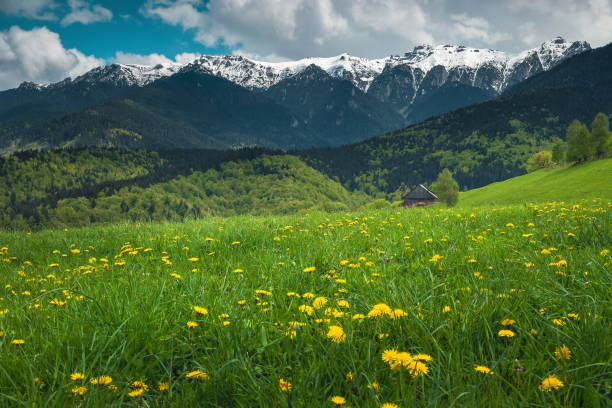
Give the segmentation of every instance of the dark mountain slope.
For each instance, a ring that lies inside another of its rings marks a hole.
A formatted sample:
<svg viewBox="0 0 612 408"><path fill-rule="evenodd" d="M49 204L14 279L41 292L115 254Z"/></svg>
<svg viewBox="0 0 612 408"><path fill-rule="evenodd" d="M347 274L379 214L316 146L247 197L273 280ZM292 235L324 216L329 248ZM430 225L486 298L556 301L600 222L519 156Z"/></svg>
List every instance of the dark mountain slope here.
<svg viewBox="0 0 612 408"><path fill-rule="evenodd" d="M397 114L392 107L361 91L350 81L332 77L326 72L315 65L311 65L299 73L283 80L269 88L265 94L287 108L307 124L311 130L325 139L326 144L334 146L357 141L382 134L405 126L405 122L401 115Z"/></svg>

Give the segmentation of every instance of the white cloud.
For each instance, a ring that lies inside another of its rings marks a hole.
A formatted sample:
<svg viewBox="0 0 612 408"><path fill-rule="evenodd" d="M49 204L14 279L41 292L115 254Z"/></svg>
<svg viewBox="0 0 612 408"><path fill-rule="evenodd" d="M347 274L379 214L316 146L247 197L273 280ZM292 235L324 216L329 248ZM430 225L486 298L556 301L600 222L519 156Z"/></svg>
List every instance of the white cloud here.
<svg viewBox="0 0 612 408"><path fill-rule="evenodd" d="M75 23L89 24L97 22L112 21L113 14L110 10L97 4L91 5L84 0L67 0L71 10L61 21L61 25L66 26Z"/></svg>
<svg viewBox="0 0 612 408"><path fill-rule="evenodd" d="M52 10L56 8L57 4L52 0L0 0L0 11L1 11L9 15L13 15L42 20L54 20L58 18L53 14Z"/></svg>
<svg viewBox="0 0 612 408"><path fill-rule="evenodd" d="M465 13L460 14L451 14L449 19L453 22L451 34L459 38L466 40L479 40L493 46L501 41L512 39L512 35L505 32L496 32L492 31L489 22L485 19L481 17L472 17Z"/></svg>
<svg viewBox="0 0 612 408"><path fill-rule="evenodd" d="M173 60L162 54L153 53L146 55L130 53L126 53L119 51L115 53L115 57L110 59L110 62L125 64L151 65L175 63L184 64L190 62L197 58L200 54L192 53L185 53L177 54Z"/></svg>
<svg viewBox="0 0 612 408"><path fill-rule="evenodd" d="M49 30L45 27L35 28L28 31L13 25L9 30L0 32L0 89L5 89L15 87L22 81L30 81L42 83L56 82L69 76L75 77L97 66L104 64L104 60L91 56L87 56L76 49L65 49L62 44L59 35Z"/></svg>

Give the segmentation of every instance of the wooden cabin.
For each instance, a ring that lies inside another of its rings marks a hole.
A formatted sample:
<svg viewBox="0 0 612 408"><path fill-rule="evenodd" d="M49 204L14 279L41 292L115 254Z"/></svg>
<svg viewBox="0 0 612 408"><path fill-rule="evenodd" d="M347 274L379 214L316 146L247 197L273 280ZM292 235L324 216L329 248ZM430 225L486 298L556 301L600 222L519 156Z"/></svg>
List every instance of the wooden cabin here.
<svg viewBox="0 0 612 408"><path fill-rule="evenodd" d="M437 196L423 185L420 184L403 197L403 207L422 207L437 203Z"/></svg>

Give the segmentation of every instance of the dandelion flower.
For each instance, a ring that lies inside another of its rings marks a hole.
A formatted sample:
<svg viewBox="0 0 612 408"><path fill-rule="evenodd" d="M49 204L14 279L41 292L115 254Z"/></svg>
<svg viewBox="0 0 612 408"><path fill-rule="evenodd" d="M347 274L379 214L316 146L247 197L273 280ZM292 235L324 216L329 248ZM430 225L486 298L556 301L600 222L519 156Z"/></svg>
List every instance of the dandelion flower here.
<svg viewBox="0 0 612 408"><path fill-rule="evenodd" d="M498 334L499 337L504 337L511 338L515 336L515 334L514 332L510 330L505 329L499 331Z"/></svg>
<svg viewBox="0 0 612 408"><path fill-rule="evenodd" d="M95 385L104 386L109 384L113 381L112 377L108 376L98 376L100 377L95 377L90 379L90 384Z"/></svg>
<svg viewBox="0 0 612 408"><path fill-rule="evenodd" d="M187 325L190 329L197 327L198 327L198 323L194 321L189 321L188 320Z"/></svg>
<svg viewBox="0 0 612 408"><path fill-rule="evenodd" d="M501 324L504 326L508 326L514 324L515 324L515 320L507 318L503 320L502 319Z"/></svg>
<svg viewBox="0 0 612 408"><path fill-rule="evenodd" d="M348 372L346 375L346 381L351 382L354 380L354 374L353 376L352 372Z"/></svg>
<svg viewBox="0 0 612 408"><path fill-rule="evenodd" d="M340 396L335 396L331 398L331 402L332 402L337 405L342 405L346 403L346 399L344 397Z"/></svg>
<svg viewBox="0 0 612 408"><path fill-rule="evenodd" d="M324 306L327 302L327 299L324 297L316 297L313 302L313 306L315 309L319 309Z"/></svg>
<svg viewBox="0 0 612 408"><path fill-rule="evenodd" d="M391 315L391 318L396 319L398 318L407 316L407 313L401 309L394 309Z"/></svg>
<svg viewBox="0 0 612 408"><path fill-rule="evenodd" d="M411 362L406 367L411 375L415 378L422 375L427 374L429 373L429 369L426 364L420 361L415 360Z"/></svg>
<svg viewBox="0 0 612 408"><path fill-rule="evenodd" d="M207 373L203 372L200 370L195 370L186 374L186 378L195 378L205 380L205 379L209 379L210 377Z"/></svg>
<svg viewBox="0 0 612 408"><path fill-rule="evenodd" d="M21 339L13 339L11 343L15 345L23 345L25 342L25 340Z"/></svg>
<svg viewBox="0 0 612 408"><path fill-rule="evenodd" d="M487 366L480 365L476 365L475 368L476 371L484 374L488 374L492 375L495 373L489 369Z"/></svg>
<svg viewBox="0 0 612 408"><path fill-rule="evenodd" d="M422 354L418 354L412 355L412 358L415 360L429 362L433 361L433 359L430 355L420 353Z"/></svg>
<svg viewBox="0 0 612 408"><path fill-rule="evenodd" d="M286 392L291 391L292 387L292 383L281 378L279 380L279 386L281 390L282 391Z"/></svg>
<svg viewBox="0 0 612 408"><path fill-rule="evenodd" d="M78 372L74 372L76 373L72 373L70 377L72 381L76 381L85 379L85 374Z"/></svg>
<svg viewBox="0 0 612 408"><path fill-rule="evenodd" d="M142 388L138 388L129 392L128 395L130 397L136 397L140 396L145 393L146 390Z"/></svg>
<svg viewBox="0 0 612 408"><path fill-rule="evenodd" d="M384 403L379 407L382 408L398 408L400 407L396 404L392 403Z"/></svg>
<svg viewBox="0 0 612 408"><path fill-rule="evenodd" d="M389 306L384 303L380 303L375 305L374 305L369 313L368 312L368 317L373 318L385 316L391 316L393 312L392 311L392 310Z"/></svg>
<svg viewBox="0 0 612 408"><path fill-rule="evenodd" d="M439 261L444 257L438 254L436 254L430 259L428 260L431 262L435 262Z"/></svg>
<svg viewBox="0 0 612 408"><path fill-rule="evenodd" d="M566 324L566 322L560 319L555 319L557 318L553 319L553 324L554 324L559 327L567 325Z"/></svg>
<svg viewBox="0 0 612 408"><path fill-rule="evenodd" d="M314 272L316 269L316 267L312 266L311 267L307 267L303 269L303 272L308 273Z"/></svg>
<svg viewBox="0 0 612 408"><path fill-rule="evenodd" d="M208 310L206 308L198 306L193 306L193 310L198 314L202 315L206 315L208 314Z"/></svg>
<svg viewBox="0 0 612 408"><path fill-rule="evenodd" d="M395 361L397 358L398 351L394 349L389 349L382 352L382 360L387 363L391 363Z"/></svg>
<svg viewBox="0 0 612 408"><path fill-rule="evenodd" d="M197 257L192 257L188 259L188 261L193 262L198 262L199 260L199 258Z"/></svg>
<svg viewBox="0 0 612 408"><path fill-rule="evenodd" d="M564 346L557 348L556 349L554 353L558 360L559 359L564 359L568 360L571 359L571 351L568 347Z"/></svg>
<svg viewBox="0 0 612 408"><path fill-rule="evenodd" d="M88 389L86 387L82 386L77 386L79 387L74 387L70 390L73 394L82 396L87 393Z"/></svg>
<svg viewBox="0 0 612 408"><path fill-rule="evenodd" d="M553 374L546 378L542 381L540 386L539 389L543 391L549 392L554 389L556 390L563 387L564 383L560 380Z"/></svg>
<svg viewBox="0 0 612 408"><path fill-rule="evenodd" d="M442 314L443 312L444 314L450 312L451 308L450 310L450 306L446 305L448 306L444 306L442 310Z"/></svg>
<svg viewBox="0 0 612 408"><path fill-rule="evenodd" d="M333 325L329 326L327 336L328 338L332 339L333 342L340 343L344 342L346 339L345 333L342 327Z"/></svg>
<svg viewBox="0 0 612 408"><path fill-rule="evenodd" d="M158 387L159 391L167 391L169 388L169 383L167 382L160 382Z"/></svg>

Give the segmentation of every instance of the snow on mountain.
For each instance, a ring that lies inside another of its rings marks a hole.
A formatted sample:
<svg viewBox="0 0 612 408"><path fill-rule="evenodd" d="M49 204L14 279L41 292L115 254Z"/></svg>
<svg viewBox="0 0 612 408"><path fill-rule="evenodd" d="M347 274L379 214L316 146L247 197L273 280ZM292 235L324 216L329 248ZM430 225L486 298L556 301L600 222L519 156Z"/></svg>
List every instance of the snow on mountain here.
<svg viewBox="0 0 612 408"><path fill-rule="evenodd" d="M40 87L56 87L68 82L102 82L125 86L144 86L160 78L183 71L196 70L217 75L249 89L264 90L286 78L300 72L311 64L317 65L332 76L352 81L362 91L367 92L370 86L385 69L401 66L413 72L415 93L420 85L419 81L427 78L430 72L438 76L445 72L436 82L441 85L448 80L455 80L500 93L506 88L534 74L551 68L563 60L591 48L587 42L568 42L558 37L535 48L514 56L501 51L473 48L460 45L420 45L402 56L394 55L380 59L367 59L344 54L326 58L306 58L295 61L279 62L262 62L242 56L226 56L204 55L186 64L171 63L152 66L120 64L113 64L96 68L72 80L68 79L58 83Z"/></svg>

